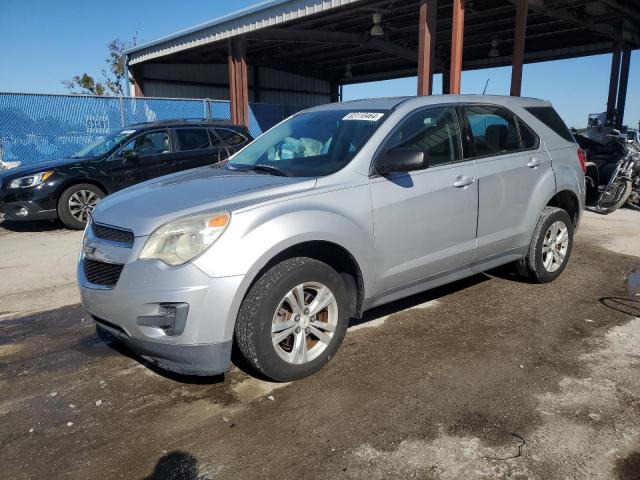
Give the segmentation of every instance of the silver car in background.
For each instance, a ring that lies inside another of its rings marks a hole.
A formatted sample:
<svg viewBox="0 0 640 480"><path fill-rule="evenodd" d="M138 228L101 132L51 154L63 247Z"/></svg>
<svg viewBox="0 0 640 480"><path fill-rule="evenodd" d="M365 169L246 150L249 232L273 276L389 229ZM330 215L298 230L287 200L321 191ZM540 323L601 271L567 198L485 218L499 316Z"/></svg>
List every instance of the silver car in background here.
<svg viewBox="0 0 640 480"><path fill-rule="evenodd" d="M186 374L209 375L225 372L234 347L254 372L277 381L295 380L316 372L336 354L350 321L372 307L508 263L535 282L550 282L559 276L567 264L584 204L584 157L564 123L548 102L528 98L446 95L365 100L325 105L305 110L277 125L229 159L224 166L204 167L163 177L123 190L99 203L86 230L77 272L83 305L95 319L99 332L108 332L148 360L168 370Z"/></svg>

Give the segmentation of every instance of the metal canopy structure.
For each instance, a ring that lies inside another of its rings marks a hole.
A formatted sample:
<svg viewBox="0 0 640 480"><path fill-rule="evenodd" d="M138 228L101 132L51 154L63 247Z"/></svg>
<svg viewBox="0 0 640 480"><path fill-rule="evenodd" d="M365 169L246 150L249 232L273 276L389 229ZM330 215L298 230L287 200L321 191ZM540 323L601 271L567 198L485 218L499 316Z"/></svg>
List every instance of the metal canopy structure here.
<svg viewBox="0 0 640 480"><path fill-rule="evenodd" d="M418 75L418 94L431 94L433 73L444 73L444 91L459 92L461 71L498 66L513 66L511 95L520 95L522 64L613 52L609 100L610 120L615 120L617 107L623 106L627 80L619 72L628 75L629 51L640 47L640 2L633 0L290 0L272 0L251 8L135 48L127 52L130 70L135 78L137 93L142 95L149 67L163 65L228 65L228 76L200 81L204 85L231 86L229 93L236 121L246 122L241 109L233 107L234 102L246 102L248 97L259 98L261 68L326 82L325 101L337 100L340 85ZM621 113L616 120L622 122Z"/></svg>

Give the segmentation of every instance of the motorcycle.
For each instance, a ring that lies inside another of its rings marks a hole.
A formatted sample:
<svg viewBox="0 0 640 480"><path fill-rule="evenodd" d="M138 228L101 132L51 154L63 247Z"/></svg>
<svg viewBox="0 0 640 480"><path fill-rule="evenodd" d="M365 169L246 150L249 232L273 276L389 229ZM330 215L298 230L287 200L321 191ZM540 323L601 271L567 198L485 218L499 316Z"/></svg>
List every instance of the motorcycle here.
<svg viewBox="0 0 640 480"><path fill-rule="evenodd" d="M633 143L627 143L617 136L608 137L606 143L597 142L584 136L577 135L576 139L587 155L587 169L585 175L587 190L587 207L594 212L606 215L625 205L640 210L640 146Z"/></svg>

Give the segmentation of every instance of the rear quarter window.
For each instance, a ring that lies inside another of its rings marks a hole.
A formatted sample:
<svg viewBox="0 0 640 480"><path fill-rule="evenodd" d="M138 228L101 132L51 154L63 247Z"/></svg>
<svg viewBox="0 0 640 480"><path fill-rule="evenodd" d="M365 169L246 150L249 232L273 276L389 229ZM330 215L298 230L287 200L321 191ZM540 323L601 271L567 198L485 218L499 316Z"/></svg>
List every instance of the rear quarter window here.
<svg viewBox="0 0 640 480"><path fill-rule="evenodd" d="M575 143L575 139L566 125L554 108L550 106L545 106L543 107L525 107L525 109L557 134L562 138L570 142Z"/></svg>

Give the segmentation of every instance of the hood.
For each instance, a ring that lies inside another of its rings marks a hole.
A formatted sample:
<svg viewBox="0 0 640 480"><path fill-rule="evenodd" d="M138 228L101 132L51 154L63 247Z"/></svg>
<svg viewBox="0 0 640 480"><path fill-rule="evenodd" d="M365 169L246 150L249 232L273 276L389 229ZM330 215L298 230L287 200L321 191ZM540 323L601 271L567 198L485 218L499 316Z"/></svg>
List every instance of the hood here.
<svg viewBox="0 0 640 480"><path fill-rule="evenodd" d="M148 235L161 225L177 218L208 211L221 210L229 211L268 200L308 190L314 187L316 182L315 178L284 177L253 173L228 171L209 167L205 167L174 174L156 179L131 187L109 196L100 202L92 214L96 222L131 229L137 237Z"/></svg>
<svg viewBox="0 0 640 480"><path fill-rule="evenodd" d="M4 180L10 180L28 175L50 170L55 170L56 168L66 164L79 163L83 161L82 159L75 159L67 158L57 160L41 162L17 167L0 171L0 177L3 181L2 184L5 184Z"/></svg>

